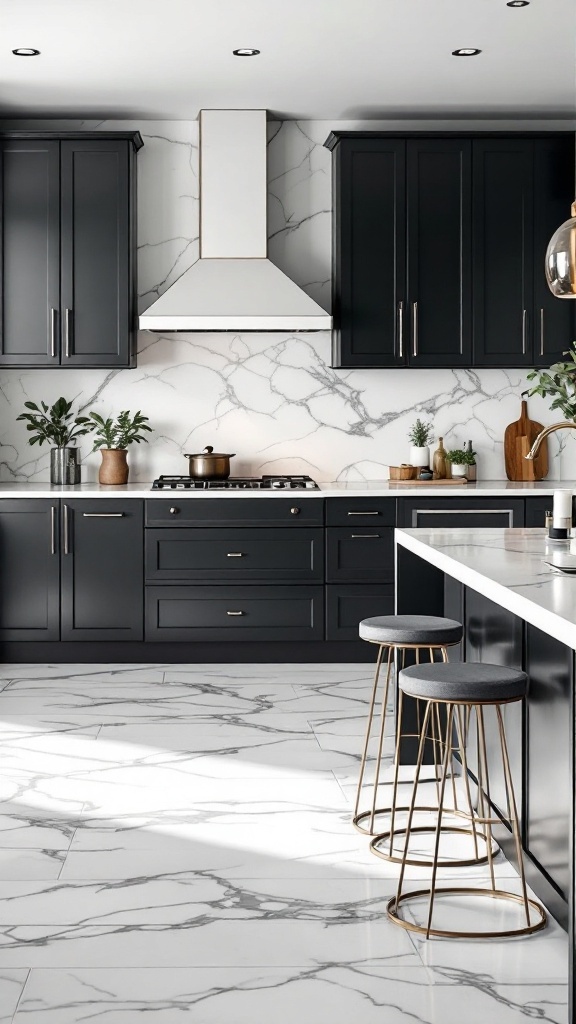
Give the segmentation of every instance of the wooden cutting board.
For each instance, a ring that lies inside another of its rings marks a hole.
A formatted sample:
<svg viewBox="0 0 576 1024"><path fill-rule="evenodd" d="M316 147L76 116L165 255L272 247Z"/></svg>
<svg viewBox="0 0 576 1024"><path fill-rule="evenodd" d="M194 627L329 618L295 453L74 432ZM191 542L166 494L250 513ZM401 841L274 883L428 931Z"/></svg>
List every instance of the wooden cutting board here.
<svg viewBox="0 0 576 1024"><path fill-rule="evenodd" d="M534 440L543 428L541 424L528 418L527 400L522 400L520 418L506 427L504 438L504 450L506 474L509 480L517 481L528 480L540 480L546 478L548 471L548 452L547 439L544 440L536 457L532 462L523 458L530 449Z"/></svg>

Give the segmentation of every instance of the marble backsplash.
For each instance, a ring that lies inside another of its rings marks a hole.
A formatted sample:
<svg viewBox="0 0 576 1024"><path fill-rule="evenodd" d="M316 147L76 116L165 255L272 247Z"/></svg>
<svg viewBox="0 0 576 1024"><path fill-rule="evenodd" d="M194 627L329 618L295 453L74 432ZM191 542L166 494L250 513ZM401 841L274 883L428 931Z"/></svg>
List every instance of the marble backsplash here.
<svg viewBox="0 0 576 1024"><path fill-rule="evenodd" d="M0 373L0 481L47 480L49 450L28 447L24 425L15 421L26 399L51 401L61 395L75 399L82 412L94 408L106 416L125 408L144 410L155 430L149 445L131 446L129 457L132 480L149 480L161 473L186 473L188 464L181 453L198 451L210 443L217 451L234 452L233 473L304 472L322 481L387 478L387 466L408 460L407 430L417 416L433 421L435 433L453 447L470 438L479 454L479 475L485 479L505 479L502 440L505 424L518 417L526 377L521 370L338 370L330 368L330 334L151 334L140 332L138 366L128 371L3 369ZM269 257L326 308L330 306L331 217L331 155L322 145L335 122L270 122L269 127ZM139 309L143 310L194 262L198 254L198 122L115 122L99 122L97 128L138 128L146 143L138 158ZM572 436L551 438L551 478L576 479L576 447ZM100 458L84 443L84 480L96 480ZM556 419L544 402L536 398L530 400L530 416L548 424Z"/></svg>

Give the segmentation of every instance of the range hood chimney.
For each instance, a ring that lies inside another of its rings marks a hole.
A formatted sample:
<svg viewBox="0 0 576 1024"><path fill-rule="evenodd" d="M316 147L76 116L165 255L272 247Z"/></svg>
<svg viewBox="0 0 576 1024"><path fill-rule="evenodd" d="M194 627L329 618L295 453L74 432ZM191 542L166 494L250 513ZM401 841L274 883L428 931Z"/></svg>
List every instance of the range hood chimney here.
<svg viewBox="0 0 576 1024"><path fill-rule="evenodd" d="M202 110L200 114L200 259L139 317L140 329L159 332L192 331L314 331L331 329L331 316L267 259L266 204L267 200L266 151L266 110Z"/></svg>

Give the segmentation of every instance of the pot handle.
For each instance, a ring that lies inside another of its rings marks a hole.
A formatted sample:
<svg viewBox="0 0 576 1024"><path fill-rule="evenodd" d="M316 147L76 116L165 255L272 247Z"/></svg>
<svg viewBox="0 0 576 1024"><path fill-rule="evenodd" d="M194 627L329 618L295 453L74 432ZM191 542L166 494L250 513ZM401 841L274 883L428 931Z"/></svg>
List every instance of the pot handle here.
<svg viewBox="0 0 576 1024"><path fill-rule="evenodd" d="M213 446L207 445L203 451L203 454L210 455L213 453Z"/></svg>

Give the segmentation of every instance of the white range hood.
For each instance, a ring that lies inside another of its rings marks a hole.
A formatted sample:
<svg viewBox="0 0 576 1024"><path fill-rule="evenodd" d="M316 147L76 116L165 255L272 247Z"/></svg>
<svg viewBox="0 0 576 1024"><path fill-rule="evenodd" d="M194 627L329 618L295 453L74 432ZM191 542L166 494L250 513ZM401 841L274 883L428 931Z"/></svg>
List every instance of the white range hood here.
<svg viewBox="0 0 576 1024"><path fill-rule="evenodd" d="M200 259L139 317L139 329L163 332L186 331L306 331L329 330L332 324L331 316L267 259L266 205L267 199L266 154L266 110L205 110L200 112Z"/></svg>

